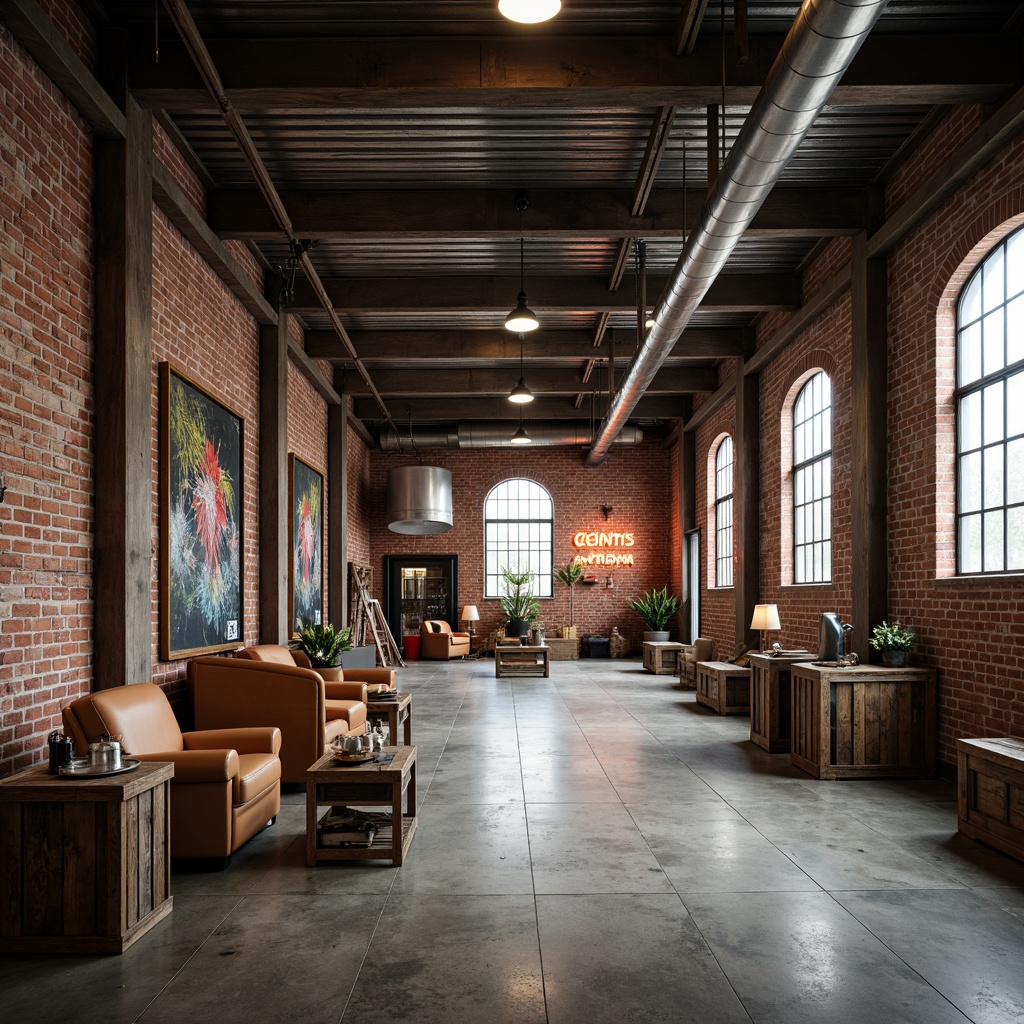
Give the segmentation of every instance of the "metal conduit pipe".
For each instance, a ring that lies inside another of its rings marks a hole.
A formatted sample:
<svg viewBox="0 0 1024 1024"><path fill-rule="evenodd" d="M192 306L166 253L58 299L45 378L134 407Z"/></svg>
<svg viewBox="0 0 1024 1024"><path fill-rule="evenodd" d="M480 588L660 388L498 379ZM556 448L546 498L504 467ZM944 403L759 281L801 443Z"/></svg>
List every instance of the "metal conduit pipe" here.
<svg viewBox="0 0 1024 1024"><path fill-rule="evenodd" d="M622 377L618 391L600 427L585 463L591 467L600 464L617 434L671 352L697 306L719 273L881 14L888 0L805 0L702 209L696 229L689 236L652 318L656 321Z"/></svg>
<svg viewBox="0 0 1024 1024"><path fill-rule="evenodd" d="M451 448L507 447L514 426L501 422L467 422L452 428L416 429L411 433L397 434L392 431L384 431L379 438L382 451L412 453L412 449ZM590 429L575 429L570 425L554 421L545 423L530 423L528 430L533 446L570 446L589 447L594 439ZM643 430L635 425L628 425L613 439L616 445L636 446L643 441Z"/></svg>

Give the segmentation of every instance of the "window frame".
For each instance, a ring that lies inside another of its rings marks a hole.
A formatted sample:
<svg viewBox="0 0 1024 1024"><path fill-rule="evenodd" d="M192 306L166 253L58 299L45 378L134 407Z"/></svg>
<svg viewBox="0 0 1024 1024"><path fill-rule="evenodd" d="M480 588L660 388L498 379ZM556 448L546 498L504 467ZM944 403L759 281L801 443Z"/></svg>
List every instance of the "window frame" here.
<svg viewBox="0 0 1024 1024"><path fill-rule="evenodd" d="M714 466L715 494L714 504L715 526L715 588L725 588L734 586L734 454L733 438L727 434L721 439L715 453ZM721 491L723 473L728 470L728 492ZM729 458L727 463L722 462L724 453Z"/></svg>
<svg viewBox="0 0 1024 1024"><path fill-rule="evenodd" d="M832 379L824 370L819 369L808 378L796 394L792 407L792 512L791 529L792 579L794 585L831 584L833 579L832 538L832 515L833 417L834 409ZM822 399L818 381L827 382L828 394L827 405ZM823 443L827 416L827 447ZM803 519L803 531L797 527ZM808 568L806 553L810 555Z"/></svg>
<svg viewBox="0 0 1024 1024"><path fill-rule="evenodd" d="M483 504L484 599L498 599L504 595L501 585L501 568L520 569L525 561L533 578L533 596L540 599L553 597L554 502L550 492L536 481L523 477L511 477L496 483L486 494ZM491 516L490 511L500 511L497 502L516 503L518 513L520 502L546 504L546 515ZM524 529L527 536L527 546L516 545L512 551L510 532L519 534ZM516 494L502 493L510 491L514 486ZM498 538L495 533L505 535Z"/></svg>

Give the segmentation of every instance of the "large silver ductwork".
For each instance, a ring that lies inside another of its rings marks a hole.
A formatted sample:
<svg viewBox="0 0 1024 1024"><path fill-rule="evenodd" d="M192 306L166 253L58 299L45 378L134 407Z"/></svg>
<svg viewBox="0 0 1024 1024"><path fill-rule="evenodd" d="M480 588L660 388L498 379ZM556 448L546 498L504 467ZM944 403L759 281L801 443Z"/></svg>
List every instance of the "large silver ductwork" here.
<svg viewBox="0 0 1024 1024"><path fill-rule="evenodd" d="M383 432L380 437L380 448L386 452L405 452L411 454L413 450L436 448L462 449L488 447L508 447L515 424L496 422L463 422L451 428L414 428L413 433L396 434L392 431ZM590 447L594 438L593 432L588 428L578 429L567 423L554 421L529 423L528 428L532 446L567 446ZM643 441L643 430L635 425L626 425L613 440L616 445L635 446Z"/></svg>
<svg viewBox="0 0 1024 1024"><path fill-rule="evenodd" d="M386 494L386 508L388 527L393 532L410 535L430 535L445 532L453 527L452 479L450 470L440 467L420 465L410 465L390 468L387 475Z"/></svg>
<svg viewBox="0 0 1024 1024"><path fill-rule="evenodd" d="M653 316L655 322L623 376L614 399L598 431L586 460L588 465L598 465L685 328L694 311L727 262L733 250L886 6L887 0L804 0L800 11L700 213L698 227L690 234Z"/></svg>

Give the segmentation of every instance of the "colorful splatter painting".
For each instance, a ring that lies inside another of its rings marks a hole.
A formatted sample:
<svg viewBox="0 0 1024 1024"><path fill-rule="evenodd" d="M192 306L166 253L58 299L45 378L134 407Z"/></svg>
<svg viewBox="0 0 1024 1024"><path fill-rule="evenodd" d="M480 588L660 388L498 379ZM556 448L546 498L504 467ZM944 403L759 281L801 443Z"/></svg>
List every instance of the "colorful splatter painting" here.
<svg viewBox="0 0 1024 1024"><path fill-rule="evenodd" d="M289 483L291 518L290 592L292 630L298 633L304 626L321 624L323 612L323 476L295 455L290 455Z"/></svg>

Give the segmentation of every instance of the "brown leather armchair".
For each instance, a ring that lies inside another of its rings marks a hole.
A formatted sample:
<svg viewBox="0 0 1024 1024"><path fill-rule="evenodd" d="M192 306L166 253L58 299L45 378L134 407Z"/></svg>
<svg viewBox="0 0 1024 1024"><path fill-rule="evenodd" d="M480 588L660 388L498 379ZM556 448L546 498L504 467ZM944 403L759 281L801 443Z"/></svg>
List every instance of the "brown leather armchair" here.
<svg viewBox="0 0 1024 1024"><path fill-rule="evenodd" d="M208 656L194 659L188 665L188 684L191 695L195 726L199 729L217 729L238 726L277 726L282 732L281 750L282 782L304 783L306 769L321 757L334 738L365 732L367 683L346 680L326 682L320 673L310 668L249 658Z"/></svg>
<svg viewBox="0 0 1024 1024"><path fill-rule="evenodd" d="M353 668L345 669L339 667L314 669L327 682L344 682L365 683L369 694L395 689L395 671L389 668ZM312 666L307 656L301 651L274 644L266 644L247 647L237 652L237 657L276 664L291 665L311 669ZM329 699L341 699L341 692L331 692L329 687L327 695Z"/></svg>
<svg viewBox="0 0 1024 1024"><path fill-rule="evenodd" d="M445 660L470 654L470 634L465 632L453 632L449 624L442 620L424 620L421 624L421 658L426 659Z"/></svg>
<svg viewBox="0 0 1024 1024"><path fill-rule="evenodd" d="M682 657L678 660L681 667L680 674L680 682L682 683L688 680L696 684L696 664L701 662L714 660L715 652L715 645L713 640L708 638L696 638L693 644L687 644L683 645Z"/></svg>
<svg viewBox="0 0 1024 1024"><path fill-rule="evenodd" d="M125 754L139 760L173 762L175 771L171 786L171 853L174 858L227 857L275 818L280 810L281 763L278 756L281 745L281 732L273 727L225 729L182 733L164 692L155 684L141 683L105 689L78 699L62 710L65 731L75 740L76 753L84 757L90 744L104 735L120 738Z"/></svg>

